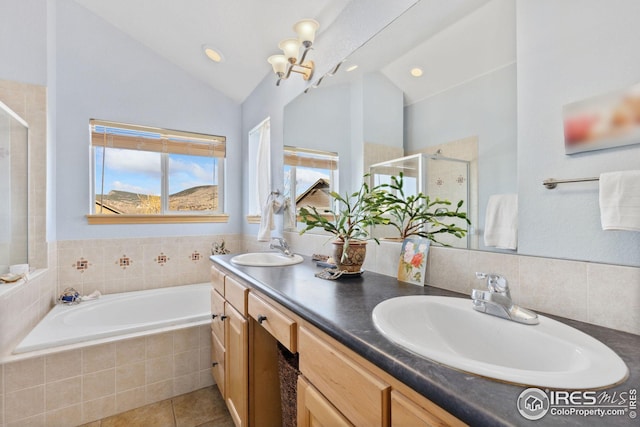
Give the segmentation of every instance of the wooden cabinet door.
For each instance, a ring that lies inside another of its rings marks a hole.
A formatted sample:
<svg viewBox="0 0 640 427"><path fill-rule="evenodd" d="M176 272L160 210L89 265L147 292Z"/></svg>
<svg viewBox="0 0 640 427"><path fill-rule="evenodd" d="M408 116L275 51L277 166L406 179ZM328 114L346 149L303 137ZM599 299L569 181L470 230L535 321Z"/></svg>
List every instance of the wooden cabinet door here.
<svg viewBox="0 0 640 427"><path fill-rule="evenodd" d="M356 361L342 352L321 336L303 326L299 330L298 340L299 358L299 369L314 387L354 424L369 427L388 427L390 418L389 413L390 408L389 401L390 385L375 375Z"/></svg>
<svg viewBox="0 0 640 427"><path fill-rule="evenodd" d="M415 399L419 399L419 401L412 400L395 390L391 391L391 421L392 427L434 427L457 426L462 426L466 425L430 401L424 398L416 396Z"/></svg>
<svg viewBox="0 0 640 427"><path fill-rule="evenodd" d="M220 391L221 395L225 398L225 350L223 345L212 331L211 335L212 341L212 346L211 350L212 356L212 375Z"/></svg>
<svg viewBox="0 0 640 427"><path fill-rule="evenodd" d="M247 319L243 316L228 303L225 304L226 324L225 337L226 343L225 347L226 351L226 403L232 417L237 427L244 427L248 425L248 325Z"/></svg>
<svg viewBox="0 0 640 427"><path fill-rule="evenodd" d="M299 375L297 389L297 405L298 427L348 427L353 426L325 397L306 380Z"/></svg>

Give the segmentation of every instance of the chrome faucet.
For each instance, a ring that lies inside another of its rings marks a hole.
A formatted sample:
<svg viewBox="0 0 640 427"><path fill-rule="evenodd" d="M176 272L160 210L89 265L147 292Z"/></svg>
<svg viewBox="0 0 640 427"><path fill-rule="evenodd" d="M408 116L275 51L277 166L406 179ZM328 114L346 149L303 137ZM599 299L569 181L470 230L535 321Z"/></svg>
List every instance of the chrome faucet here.
<svg viewBox="0 0 640 427"><path fill-rule="evenodd" d="M473 289L471 295L473 302L473 308L477 311L525 324L532 325L539 323L537 314L527 309L518 306L512 301L508 284L507 279L501 275L476 272L477 279L487 279L487 290Z"/></svg>
<svg viewBox="0 0 640 427"><path fill-rule="evenodd" d="M290 249L288 244L284 238L280 237L275 237L271 239L270 248L279 250L282 254L290 257L294 255L293 254Z"/></svg>

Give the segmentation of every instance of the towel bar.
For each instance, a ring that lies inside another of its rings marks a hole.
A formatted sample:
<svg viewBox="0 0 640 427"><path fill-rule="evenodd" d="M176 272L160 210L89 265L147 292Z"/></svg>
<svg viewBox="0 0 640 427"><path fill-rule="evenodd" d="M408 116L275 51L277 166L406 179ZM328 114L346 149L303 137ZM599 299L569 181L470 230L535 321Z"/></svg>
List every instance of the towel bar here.
<svg viewBox="0 0 640 427"><path fill-rule="evenodd" d="M548 189L553 189L557 187L557 184L566 183L584 182L593 181L599 181L599 177L589 177L587 178L565 179L559 180L551 178L545 180L541 183Z"/></svg>

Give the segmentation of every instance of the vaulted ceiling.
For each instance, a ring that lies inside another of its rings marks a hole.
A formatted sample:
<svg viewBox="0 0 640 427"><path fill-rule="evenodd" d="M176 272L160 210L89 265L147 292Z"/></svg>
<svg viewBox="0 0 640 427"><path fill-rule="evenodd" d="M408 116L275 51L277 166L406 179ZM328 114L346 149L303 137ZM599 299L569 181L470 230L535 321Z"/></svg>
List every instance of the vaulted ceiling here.
<svg viewBox="0 0 640 427"><path fill-rule="evenodd" d="M280 52L277 46L280 40L295 36L292 26L302 18L314 18L320 22L320 34L327 27L351 0L127 0L74 0L80 4L163 57L237 102L242 102L268 73L272 72L267 57ZM218 64L210 60L203 53L202 45L209 45L222 53L224 60Z"/></svg>

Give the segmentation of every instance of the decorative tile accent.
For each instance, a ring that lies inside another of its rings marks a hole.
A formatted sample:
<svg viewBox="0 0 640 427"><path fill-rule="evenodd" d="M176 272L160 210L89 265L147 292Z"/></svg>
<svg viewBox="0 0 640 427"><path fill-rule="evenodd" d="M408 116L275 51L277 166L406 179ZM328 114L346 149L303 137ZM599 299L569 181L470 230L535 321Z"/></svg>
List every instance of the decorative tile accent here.
<svg viewBox="0 0 640 427"><path fill-rule="evenodd" d="M444 180L442 178L438 178L436 181L436 185L441 186L444 184Z"/></svg>
<svg viewBox="0 0 640 427"><path fill-rule="evenodd" d="M71 266L82 273L88 269L90 265L92 265L90 262L83 257L82 257L78 260L77 260L75 264L71 264L73 265Z"/></svg>
<svg viewBox="0 0 640 427"><path fill-rule="evenodd" d="M154 260L157 263L161 265L159 266L163 266L171 259L165 255L165 254L161 252Z"/></svg>
<svg viewBox="0 0 640 427"><path fill-rule="evenodd" d="M456 182L461 185L465 183L466 179L461 175L460 175L456 178Z"/></svg>
<svg viewBox="0 0 640 427"><path fill-rule="evenodd" d="M125 269L130 266L133 262L133 260L125 255L124 253L123 256L115 263L118 265L124 269Z"/></svg>
<svg viewBox="0 0 640 427"><path fill-rule="evenodd" d="M201 254L198 251L194 251L189 257L193 262L198 261L202 258Z"/></svg>

